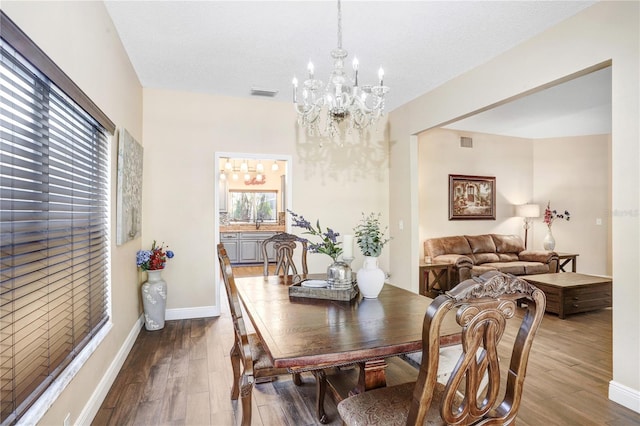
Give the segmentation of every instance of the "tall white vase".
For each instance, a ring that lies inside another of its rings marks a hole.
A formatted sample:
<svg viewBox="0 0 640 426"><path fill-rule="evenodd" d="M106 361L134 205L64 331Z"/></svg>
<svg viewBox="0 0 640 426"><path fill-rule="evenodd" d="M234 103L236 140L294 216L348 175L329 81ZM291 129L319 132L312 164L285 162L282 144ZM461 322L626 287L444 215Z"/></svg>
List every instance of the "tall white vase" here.
<svg viewBox="0 0 640 426"><path fill-rule="evenodd" d="M547 228L547 233L544 238L543 241L543 245L544 249L550 251L554 250L556 243L550 228Z"/></svg>
<svg viewBox="0 0 640 426"><path fill-rule="evenodd" d="M167 285L161 276L162 270L147 270L148 280L141 285L145 322L145 328L150 331L158 330L164 328L166 307Z"/></svg>
<svg viewBox="0 0 640 426"><path fill-rule="evenodd" d="M383 287L385 278L385 274L378 266L378 257L365 256L363 266L357 273L357 283L360 291L364 298L377 298Z"/></svg>

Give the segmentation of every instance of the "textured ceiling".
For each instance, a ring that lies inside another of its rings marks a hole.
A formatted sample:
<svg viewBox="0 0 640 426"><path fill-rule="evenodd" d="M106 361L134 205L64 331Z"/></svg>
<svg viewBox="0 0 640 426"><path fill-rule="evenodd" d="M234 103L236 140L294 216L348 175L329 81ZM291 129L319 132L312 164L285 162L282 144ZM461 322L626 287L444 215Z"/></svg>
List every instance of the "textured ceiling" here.
<svg viewBox="0 0 640 426"><path fill-rule="evenodd" d="M107 1L105 3L143 87L181 90L249 98L251 87L278 90L275 101L289 101L291 97L291 81L294 74L304 79L308 60L314 61L317 77L326 80L331 68L329 53L337 45L337 2L329 1ZM380 65L385 68L385 84L391 87L386 104L388 110L392 110L451 79L481 64L590 6L595 1L342 1L343 46L349 53L348 64L355 55L360 61L360 80L362 84L374 83Z"/></svg>

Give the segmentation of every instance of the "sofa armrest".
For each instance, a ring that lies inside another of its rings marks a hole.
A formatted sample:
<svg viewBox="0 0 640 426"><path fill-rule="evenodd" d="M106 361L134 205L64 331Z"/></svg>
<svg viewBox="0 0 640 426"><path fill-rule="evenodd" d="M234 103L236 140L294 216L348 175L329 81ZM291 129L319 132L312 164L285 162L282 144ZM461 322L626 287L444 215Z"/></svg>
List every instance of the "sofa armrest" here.
<svg viewBox="0 0 640 426"><path fill-rule="evenodd" d="M449 283L450 288L452 288L460 282L470 278L471 276L471 270L474 264L472 259L466 255L454 254L445 254L433 258L433 261L437 263L445 263L452 264L454 270Z"/></svg>
<svg viewBox="0 0 640 426"><path fill-rule="evenodd" d="M447 254L441 255L432 259L436 263L443 263L452 264L456 268L468 266L469 267L473 266L473 262L471 258L465 255L457 254Z"/></svg>
<svg viewBox="0 0 640 426"><path fill-rule="evenodd" d="M533 250L526 250L519 253L518 256L519 260L524 261L541 262L549 265L549 272L557 272L558 270L559 260L558 255L555 251Z"/></svg>

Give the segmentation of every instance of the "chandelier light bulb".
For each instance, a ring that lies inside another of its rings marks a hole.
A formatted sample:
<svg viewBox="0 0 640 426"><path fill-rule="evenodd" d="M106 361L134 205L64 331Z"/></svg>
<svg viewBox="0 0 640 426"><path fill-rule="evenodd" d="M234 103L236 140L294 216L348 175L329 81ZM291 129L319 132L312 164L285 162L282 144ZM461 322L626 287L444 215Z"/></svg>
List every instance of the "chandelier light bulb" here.
<svg viewBox="0 0 640 426"><path fill-rule="evenodd" d="M225 165L225 169L228 170L232 170L232 165L229 159L227 159Z"/></svg>
<svg viewBox="0 0 640 426"><path fill-rule="evenodd" d="M279 167L276 160L275 159L271 167L272 171L276 171L279 170Z"/></svg>
<svg viewBox="0 0 640 426"><path fill-rule="evenodd" d="M226 180L226 174L224 172L220 172L220 180Z"/></svg>
<svg viewBox="0 0 640 426"><path fill-rule="evenodd" d="M234 180L238 180L239 177L237 173L235 171L232 176L233 181Z"/></svg>
<svg viewBox="0 0 640 426"><path fill-rule="evenodd" d="M260 160L259 160L256 166L256 171L262 173L264 171L264 167Z"/></svg>
<svg viewBox="0 0 640 426"><path fill-rule="evenodd" d="M248 173L247 172L244 176L244 180L247 181L249 181L251 178L250 174Z"/></svg>
<svg viewBox="0 0 640 426"><path fill-rule="evenodd" d="M256 176L256 181L261 182L263 178L263 175L259 173Z"/></svg>
<svg viewBox="0 0 640 426"><path fill-rule="evenodd" d="M384 71L382 67L380 67L378 71L379 85L382 86L383 86L383 83Z"/></svg>
<svg viewBox="0 0 640 426"><path fill-rule="evenodd" d="M309 79L312 80L314 79L314 66L312 62L310 61L307 66L309 75Z"/></svg>
<svg viewBox="0 0 640 426"><path fill-rule="evenodd" d="M246 160L241 163L240 170L241 172L246 173L248 170L248 165L246 161Z"/></svg>

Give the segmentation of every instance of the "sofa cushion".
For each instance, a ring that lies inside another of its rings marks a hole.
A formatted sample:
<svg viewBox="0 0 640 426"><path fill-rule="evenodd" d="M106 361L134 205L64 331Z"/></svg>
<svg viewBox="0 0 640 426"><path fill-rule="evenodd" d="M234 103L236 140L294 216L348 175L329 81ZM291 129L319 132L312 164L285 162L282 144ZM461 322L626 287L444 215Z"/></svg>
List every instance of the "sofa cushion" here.
<svg viewBox="0 0 640 426"><path fill-rule="evenodd" d="M497 255L500 262L510 262L517 261L520 259L519 258L518 254L514 253L499 253Z"/></svg>
<svg viewBox="0 0 640 426"><path fill-rule="evenodd" d="M496 253L478 253L470 256L473 260L475 265L479 265L484 263L493 262L498 262L502 260L499 257ZM516 259L517 261L517 256Z"/></svg>
<svg viewBox="0 0 640 426"><path fill-rule="evenodd" d="M509 235L491 234L495 244L497 253L518 253L525 250L523 240L519 236L515 235Z"/></svg>
<svg viewBox="0 0 640 426"><path fill-rule="evenodd" d="M517 262L500 262L483 264L482 266L488 267L492 267L504 273L516 275L525 275L525 266L527 262L515 261Z"/></svg>
<svg viewBox="0 0 640 426"><path fill-rule="evenodd" d="M473 254L480 253L496 253L496 246L490 234L486 234L484 235L471 236L465 235L465 236L471 248Z"/></svg>
<svg viewBox="0 0 640 426"><path fill-rule="evenodd" d="M485 264L478 266L473 266L470 273L471 277L479 276L485 273L490 271L494 271L498 270L496 267L492 266L488 266Z"/></svg>
<svg viewBox="0 0 640 426"><path fill-rule="evenodd" d="M471 254L472 252L467 239L463 236L453 236L449 237L433 238L425 241L424 246L425 251L429 256L434 257L446 254Z"/></svg>
<svg viewBox="0 0 640 426"><path fill-rule="evenodd" d="M528 262L525 266L525 272L527 275L548 273L550 272L549 268L549 264L542 263L536 262Z"/></svg>

